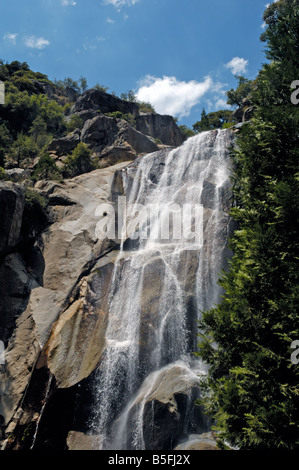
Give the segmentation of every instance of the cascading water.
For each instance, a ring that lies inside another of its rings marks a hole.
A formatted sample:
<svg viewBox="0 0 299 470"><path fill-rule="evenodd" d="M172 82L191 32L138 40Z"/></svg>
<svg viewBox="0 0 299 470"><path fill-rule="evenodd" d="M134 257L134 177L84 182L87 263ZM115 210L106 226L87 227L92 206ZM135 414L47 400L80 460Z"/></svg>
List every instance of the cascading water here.
<svg viewBox="0 0 299 470"><path fill-rule="evenodd" d="M229 220L230 188L230 161L228 149L232 139L232 132L228 130L205 132L189 139L178 149L156 152L145 156L132 163L122 174L127 211L125 222L134 219L134 215L143 207L143 216L140 220L137 235L128 240L128 233L124 232L110 285L109 318L106 334L106 349L100 365L95 385L95 398L92 428L98 436L98 449L143 449L175 445L180 438L186 437L189 431L189 418L192 414L194 398L193 391L198 385L198 378L206 369L194 355L197 341L197 320L201 311L212 307L219 299L220 291L217 281L226 257ZM181 436L172 437L160 444L155 436L157 426L154 407L159 402L175 409L177 393L186 396L183 423L179 424ZM188 206L192 214L179 209ZM171 205L173 212L166 211Z"/></svg>

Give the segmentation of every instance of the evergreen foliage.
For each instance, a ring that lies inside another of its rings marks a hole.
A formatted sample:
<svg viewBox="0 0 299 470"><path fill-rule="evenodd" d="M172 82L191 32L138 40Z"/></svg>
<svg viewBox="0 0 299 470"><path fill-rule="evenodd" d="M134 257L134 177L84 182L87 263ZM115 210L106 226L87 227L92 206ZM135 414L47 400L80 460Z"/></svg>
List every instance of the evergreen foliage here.
<svg viewBox="0 0 299 470"><path fill-rule="evenodd" d="M150 113L155 113L155 109L151 103L138 100L138 99L133 90L128 90L127 92L123 93L121 93L120 98L123 100L137 104L138 108L139 108L139 112Z"/></svg>
<svg viewBox="0 0 299 470"><path fill-rule="evenodd" d="M64 177L74 177L79 175L85 173L92 171L95 167L94 163L92 162L90 149L81 141L73 151L71 155L69 155L65 162L65 164L62 172Z"/></svg>
<svg viewBox="0 0 299 470"><path fill-rule="evenodd" d="M228 110L221 110L207 114L204 108L201 114L201 120L196 122L193 126L193 130L197 133L201 132L215 129L219 129L229 127L233 125L235 121L232 117L232 111Z"/></svg>
<svg viewBox="0 0 299 470"><path fill-rule="evenodd" d="M61 179L61 175L60 171L52 157L49 154L45 153L45 154L41 156L37 164L34 172L32 178L34 181L51 179L52 180L59 180Z"/></svg>
<svg viewBox="0 0 299 470"><path fill-rule="evenodd" d="M242 76L237 75L236 78L238 81L238 85L236 89L232 89L227 92L227 104L228 104L235 107L239 107L241 106L244 99L249 97L253 87L253 81L249 80Z"/></svg>
<svg viewBox="0 0 299 470"><path fill-rule="evenodd" d="M193 130L189 128L185 125L180 125L178 126L183 136L185 136L185 138L188 138L193 136L196 135L196 132Z"/></svg>
<svg viewBox="0 0 299 470"><path fill-rule="evenodd" d="M218 307L203 313L199 326L200 332L199 355L209 366L209 373L202 386L206 393L203 401L208 412L215 421L221 441L245 450L293 450L299 448L299 367L291 361L291 343L299 338L298 306L299 302L298 264L299 190L298 168L299 146L299 108L291 103L291 83L299 77L299 0L280 0L269 5L264 14L266 29L262 36L267 45L267 57L272 61L262 67L251 93L251 100L255 107L255 117L242 127L233 152L235 167L233 178L235 202L231 213L238 226L230 243L234 254L228 271L222 274L220 284L225 291Z"/></svg>

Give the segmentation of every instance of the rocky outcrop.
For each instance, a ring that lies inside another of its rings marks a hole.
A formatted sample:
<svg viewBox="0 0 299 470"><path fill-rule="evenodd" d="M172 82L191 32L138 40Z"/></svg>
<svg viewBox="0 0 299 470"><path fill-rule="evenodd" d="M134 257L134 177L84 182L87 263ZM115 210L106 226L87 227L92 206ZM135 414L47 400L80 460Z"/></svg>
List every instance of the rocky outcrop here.
<svg viewBox="0 0 299 470"><path fill-rule="evenodd" d="M8 182L0 183L0 216L1 220L0 235L0 294L1 298L0 309L0 339L6 346L13 333L17 319L26 307L29 296L32 288L37 285L38 275L36 269L38 253L38 248L32 233L24 233L24 221L25 199L24 190L19 186ZM27 256L32 256L30 264Z"/></svg>
<svg viewBox="0 0 299 470"><path fill-rule="evenodd" d="M104 114L110 112L119 111L125 114L129 114L138 115L138 107L135 103L126 101L100 90L96 89L89 89L82 94L77 100L71 110L71 113L77 113L84 110L95 110L100 112Z"/></svg>
<svg viewBox="0 0 299 470"><path fill-rule="evenodd" d="M84 142L98 159L100 167L106 167L121 162L134 160L137 156L158 150L158 147L154 140L133 128L127 121L110 117L97 113L96 116L86 120L81 131L77 129L73 132L62 138L53 140L48 147L49 152L53 152L60 157L65 156L71 152L76 147L79 142Z"/></svg>
<svg viewBox="0 0 299 470"><path fill-rule="evenodd" d="M66 155L72 152L78 144L80 141L80 132L77 128L76 130L70 133L66 136L58 139L54 139L49 145L47 150L51 153L54 152L58 155L63 156L61 155Z"/></svg>
<svg viewBox="0 0 299 470"><path fill-rule="evenodd" d="M93 152L99 155L100 163L113 164L117 162L133 160L139 155L156 151L158 148L155 142L146 136L134 129L127 121L105 116L101 114L90 120L86 121L82 130L80 140L89 146Z"/></svg>
<svg viewBox="0 0 299 470"><path fill-rule="evenodd" d="M172 116L166 115L161 115L154 113L141 113L136 116L136 129L144 134L160 140L163 144L171 146L176 147L182 144L184 140L184 138L179 128L175 122Z"/></svg>
<svg viewBox="0 0 299 470"><path fill-rule="evenodd" d="M189 370L183 363L178 362L153 373L147 377L134 401L126 412L126 437L120 436L122 440L122 444L125 449L130 449L130 443L133 442L132 435L135 435L135 441L139 438L143 439L145 448L149 450L165 450L174 448L178 443L180 438L185 434L187 438L189 433L201 433L210 430L210 423L203 414L200 406L194 408L194 414L192 418L188 420L188 427L186 424L186 414L190 407L198 397L199 376ZM118 425L122 431L123 424L121 420Z"/></svg>
<svg viewBox="0 0 299 470"><path fill-rule="evenodd" d="M234 111L232 115L232 119L236 120L238 124L239 123L246 122L250 120L253 116L254 112L254 108L251 103L249 98L244 98L240 107Z"/></svg>
<svg viewBox="0 0 299 470"><path fill-rule="evenodd" d="M70 120L73 115L78 116L83 122L82 130L77 129L66 136L53 140L48 147L48 151L56 156L58 167L63 164L63 157L71 153L79 142L84 142L92 151L101 168L117 163L134 159L138 156L158 150L158 144L175 147L181 145L184 140L179 128L172 117L167 115L163 116L155 113L140 113L138 105L121 99L97 89L91 89L83 93L76 101L71 109L70 115L65 119ZM116 112L120 113L120 117L112 117L105 114ZM125 120L128 115L132 117L133 122Z"/></svg>

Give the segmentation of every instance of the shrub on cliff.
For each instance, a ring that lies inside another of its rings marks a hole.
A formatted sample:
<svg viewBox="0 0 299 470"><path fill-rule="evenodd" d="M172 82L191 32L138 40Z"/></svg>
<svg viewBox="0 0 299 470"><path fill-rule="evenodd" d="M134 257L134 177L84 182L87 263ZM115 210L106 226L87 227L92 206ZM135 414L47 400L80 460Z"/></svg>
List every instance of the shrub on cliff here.
<svg viewBox="0 0 299 470"><path fill-rule="evenodd" d="M22 232L26 234L26 236L30 235L35 236L37 232L41 231L46 227L49 222L48 210L48 203L47 199L43 195L31 188L27 188L25 191L25 204L23 216L22 227Z"/></svg>
<svg viewBox="0 0 299 470"><path fill-rule="evenodd" d="M232 111L228 110L221 110L213 112L207 114L203 108L201 115L201 120L196 122L193 126L193 132L201 132L216 129L227 128L234 124L232 116Z"/></svg>
<svg viewBox="0 0 299 470"><path fill-rule="evenodd" d="M6 178L5 172L4 167L3 169L0 165L0 181L3 180L7 179Z"/></svg>
<svg viewBox="0 0 299 470"><path fill-rule="evenodd" d="M45 154L41 156L36 166L35 170L33 174L32 179L36 181L39 180L44 179L49 180L47 179L56 180L61 180L61 175L60 171L55 162L50 156L49 154L45 153Z"/></svg>
<svg viewBox="0 0 299 470"><path fill-rule="evenodd" d="M89 172L96 168L91 158L91 152L89 148L81 141L68 157L65 162L64 167L62 173L64 177L74 177L79 175L85 173Z"/></svg>
<svg viewBox="0 0 299 470"><path fill-rule="evenodd" d="M76 129L77 129L81 130L83 128L84 122L78 115L75 114L71 116L70 120L66 123L66 127L68 132L72 132Z"/></svg>

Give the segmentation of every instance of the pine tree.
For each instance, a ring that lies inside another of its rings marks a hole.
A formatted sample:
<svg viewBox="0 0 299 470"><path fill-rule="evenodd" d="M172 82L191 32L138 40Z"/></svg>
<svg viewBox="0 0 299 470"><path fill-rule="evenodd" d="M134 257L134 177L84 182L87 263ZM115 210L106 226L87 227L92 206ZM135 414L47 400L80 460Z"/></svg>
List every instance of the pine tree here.
<svg viewBox="0 0 299 470"><path fill-rule="evenodd" d="M299 271L298 267L299 187L298 168L299 146L299 108L291 103L291 83L299 77L299 0L280 0L268 6L264 14L266 29L262 37L267 46L267 57L272 61L264 65L256 80L251 99L255 107L255 117L243 126L232 155L235 164L234 177L235 206L231 213L238 225L230 244L234 253L228 271L222 274L220 282L225 292L219 305L203 314L200 324L201 337L199 354L210 366L208 375L203 386L207 393L204 402L208 413L215 419L220 439L245 450L284 449L291 450L299 448L299 366L291 361L292 343L299 338Z"/></svg>

